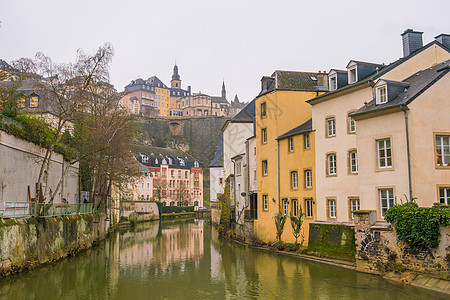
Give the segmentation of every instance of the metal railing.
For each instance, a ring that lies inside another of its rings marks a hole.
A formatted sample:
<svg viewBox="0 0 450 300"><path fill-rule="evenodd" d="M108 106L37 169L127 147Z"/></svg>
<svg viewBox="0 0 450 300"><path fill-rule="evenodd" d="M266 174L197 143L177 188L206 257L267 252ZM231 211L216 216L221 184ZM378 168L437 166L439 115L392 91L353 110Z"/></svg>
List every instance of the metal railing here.
<svg viewBox="0 0 450 300"><path fill-rule="evenodd" d="M96 213L97 211L93 203L70 204L64 203L47 203L25 202L4 202L4 210L0 212L2 218L19 218L42 217L56 217L72 215L79 215Z"/></svg>

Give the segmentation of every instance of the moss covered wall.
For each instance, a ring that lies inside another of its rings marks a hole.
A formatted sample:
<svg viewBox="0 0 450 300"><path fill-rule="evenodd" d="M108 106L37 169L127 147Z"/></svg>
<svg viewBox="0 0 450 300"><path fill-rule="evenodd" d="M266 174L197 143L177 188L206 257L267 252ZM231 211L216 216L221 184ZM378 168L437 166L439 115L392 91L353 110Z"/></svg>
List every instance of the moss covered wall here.
<svg viewBox="0 0 450 300"><path fill-rule="evenodd" d="M43 263L54 261L90 247L94 244L101 240L106 236L108 229L104 214L97 214L93 215L73 216L58 218L38 219L14 220L0 221L0 275L8 275L25 269L32 268Z"/></svg>
<svg viewBox="0 0 450 300"><path fill-rule="evenodd" d="M309 239L308 250L312 251L324 256L354 260L355 258L355 242L354 227L330 222L311 222L309 229Z"/></svg>

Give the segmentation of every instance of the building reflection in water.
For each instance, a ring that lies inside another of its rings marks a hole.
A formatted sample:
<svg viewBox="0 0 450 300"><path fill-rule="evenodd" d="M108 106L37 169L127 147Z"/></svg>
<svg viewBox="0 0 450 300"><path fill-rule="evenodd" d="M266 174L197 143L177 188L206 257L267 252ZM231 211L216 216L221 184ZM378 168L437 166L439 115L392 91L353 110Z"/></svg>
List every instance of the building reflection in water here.
<svg viewBox="0 0 450 300"><path fill-rule="evenodd" d="M197 267L199 260L204 256L203 233L204 220L192 220L192 222L185 222L183 223L175 222L171 225L170 223L165 223L162 229L160 223L148 223L137 226L134 232L126 232L119 236L119 246L118 248L120 269L132 266L146 266L159 267L162 271L166 270L169 266L178 265L182 271L185 267L184 262L189 261L196 262Z"/></svg>

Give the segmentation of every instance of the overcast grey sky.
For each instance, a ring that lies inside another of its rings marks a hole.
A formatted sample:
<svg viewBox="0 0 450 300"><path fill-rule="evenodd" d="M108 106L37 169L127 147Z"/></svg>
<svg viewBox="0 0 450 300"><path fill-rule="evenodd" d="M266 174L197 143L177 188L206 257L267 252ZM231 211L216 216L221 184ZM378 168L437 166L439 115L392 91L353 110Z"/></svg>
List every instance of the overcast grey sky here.
<svg viewBox="0 0 450 300"><path fill-rule="evenodd" d="M220 95L221 83L225 79L229 101L237 94L242 101L251 101L259 91L261 76L270 75L275 69L313 72L345 67L349 60L354 59L380 63L389 63L402 56L401 39L400 34L407 28L424 31L424 45L441 33L450 33L450 0L430 0L426 1L410 0L346 1L240 0L217 1L213 0L163 0L157 1L117 0L76 0L71 1L55 0L0 0L0 57L8 62L23 57L33 57L39 50L59 62L73 61L78 47L92 53L102 43L109 42L114 46L115 54L111 71L111 81L120 92L131 80L141 77L145 79L155 74L169 86L175 59L178 65L183 87L190 84L194 92L200 91L213 95Z"/></svg>

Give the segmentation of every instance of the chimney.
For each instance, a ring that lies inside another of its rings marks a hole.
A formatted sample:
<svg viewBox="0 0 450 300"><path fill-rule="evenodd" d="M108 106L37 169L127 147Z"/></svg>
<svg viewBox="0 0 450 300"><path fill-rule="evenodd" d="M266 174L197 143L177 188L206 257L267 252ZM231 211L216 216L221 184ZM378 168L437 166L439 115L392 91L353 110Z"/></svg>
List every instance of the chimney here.
<svg viewBox="0 0 450 300"><path fill-rule="evenodd" d="M328 75L325 70L324 72L323 70L323 74L320 70L318 74L316 74L317 81L317 85L320 86L328 86Z"/></svg>
<svg viewBox="0 0 450 300"><path fill-rule="evenodd" d="M191 86L189 86L191 85L187 86L187 93L190 97L191 93Z"/></svg>
<svg viewBox="0 0 450 300"><path fill-rule="evenodd" d="M446 47L450 49L450 34L443 34L443 33L435 37L436 41L437 41Z"/></svg>
<svg viewBox="0 0 450 300"><path fill-rule="evenodd" d="M402 36L403 50L403 57L409 56L410 54L423 47L423 43L422 36L423 32L414 31L413 29L407 29L400 35Z"/></svg>

